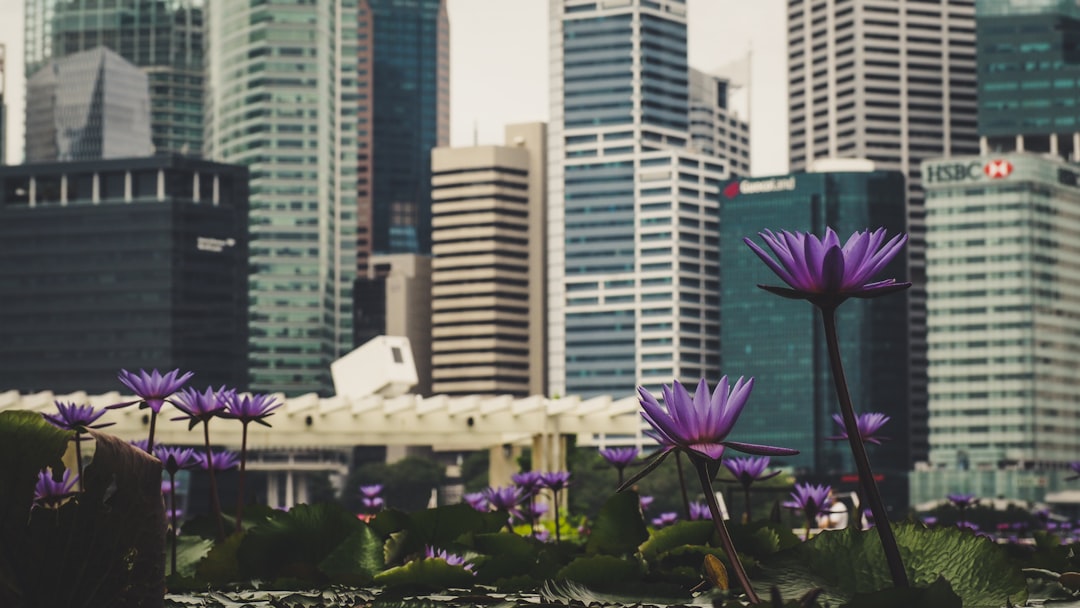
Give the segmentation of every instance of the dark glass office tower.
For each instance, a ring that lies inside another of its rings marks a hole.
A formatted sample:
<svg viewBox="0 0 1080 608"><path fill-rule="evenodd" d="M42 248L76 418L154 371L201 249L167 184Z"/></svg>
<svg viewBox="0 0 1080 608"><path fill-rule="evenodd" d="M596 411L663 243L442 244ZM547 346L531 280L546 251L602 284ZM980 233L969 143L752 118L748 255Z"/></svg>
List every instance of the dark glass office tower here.
<svg viewBox="0 0 1080 608"><path fill-rule="evenodd" d="M146 72L150 84L153 143L158 153L179 153L198 156L202 154L204 77L203 72L203 0L25 0L25 74L30 79L47 61L102 46L109 48Z"/></svg>
<svg viewBox="0 0 1080 608"><path fill-rule="evenodd" d="M1080 107L1077 102L1080 85L1080 7L1074 2L1049 1L1037 2L1021 2L1014 0L979 0L976 5L977 60L978 72L978 128L984 154L1000 151L1026 151L1048 153L1075 160L1080 157Z"/></svg>
<svg viewBox="0 0 1080 608"><path fill-rule="evenodd" d="M359 83L360 87L358 137L358 194L360 209L358 237L358 265L361 278L368 275L371 254L410 253L430 254L431 248L431 149L449 145L449 27L445 0L359 0Z"/></svg>
<svg viewBox="0 0 1080 608"><path fill-rule="evenodd" d="M247 388L247 170L243 167L200 161L175 155L105 161L30 164L0 168L0 333L0 390L104 393L123 389L115 378L119 369L181 369L195 371L195 384Z"/></svg>
<svg viewBox="0 0 1080 608"><path fill-rule="evenodd" d="M748 235L761 245L760 230L810 231L821 236L827 227L835 228L842 242L854 231L884 227L891 236L905 229L905 180L900 172L869 171L865 172L803 173L730 182L721 196L720 214L721 282L721 369L730 376L753 376L757 384L736 428L737 440L800 449L798 456L773 460L847 490L842 478L855 472L847 443L828 440L841 430L830 416L839 409L818 313L810 303L782 298L757 288L757 284L778 285L782 283L742 241ZM893 438L882 446L870 446L875 472L885 475L882 486L891 507L905 508L913 442L925 443L926 438L909 438L912 396L908 380L909 353L908 304L906 292L870 300L848 300L837 311L842 354L856 411L881 411L892 418L881 433ZM906 257L900 254L880 276L907 280Z"/></svg>

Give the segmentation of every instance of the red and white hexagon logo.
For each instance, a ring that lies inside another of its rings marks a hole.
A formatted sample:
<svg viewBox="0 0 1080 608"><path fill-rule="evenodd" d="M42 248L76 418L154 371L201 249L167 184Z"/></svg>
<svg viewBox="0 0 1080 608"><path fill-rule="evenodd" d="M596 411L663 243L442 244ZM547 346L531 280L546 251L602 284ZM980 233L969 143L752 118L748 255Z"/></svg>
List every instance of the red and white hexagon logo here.
<svg viewBox="0 0 1080 608"><path fill-rule="evenodd" d="M1008 160L1000 159L991 161L985 164L983 170L986 176L992 179L999 179L1007 177L1010 175L1013 169L1013 166Z"/></svg>

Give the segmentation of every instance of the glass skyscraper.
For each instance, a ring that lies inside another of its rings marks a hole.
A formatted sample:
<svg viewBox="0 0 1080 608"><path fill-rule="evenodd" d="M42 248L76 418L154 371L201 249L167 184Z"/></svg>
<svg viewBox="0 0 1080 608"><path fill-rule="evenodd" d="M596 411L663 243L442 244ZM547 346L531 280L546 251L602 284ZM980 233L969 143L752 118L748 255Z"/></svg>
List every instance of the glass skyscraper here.
<svg viewBox="0 0 1080 608"><path fill-rule="evenodd" d="M204 0L25 0L25 74L29 79L48 61L104 45L145 71L150 83L153 141L156 151L196 155L201 154L203 130L203 36Z"/></svg>
<svg viewBox="0 0 1080 608"><path fill-rule="evenodd" d="M329 364L352 349L352 287L356 272L357 190L357 8L353 1L337 0L314 3L304 0L290 0L271 3L211 2L207 19L208 42L206 156L248 166L250 173L250 362L252 390L287 393L332 392Z"/></svg>
<svg viewBox="0 0 1080 608"><path fill-rule="evenodd" d="M1080 106L1076 103L1080 84L1080 6L1074 1L1048 0L978 0L976 4L977 61L978 69L978 125L983 154L1016 150L1049 153L1074 160L1080 159Z"/></svg>
<svg viewBox="0 0 1080 608"><path fill-rule="evenodd" d="M360 89L358 130L359 154L359 201L358 264L360 275L366 278L371 254L431 253L431 149L449 145L449 27L445 0L359 0L359 85Z"/></svg>
<svg viewBox="0 0 1080 608"><path fill-rule="evenodd" d="M675 379L694 384L703 376L715 381L719 366L717 198L729 171L722 160L691 151L689 68L687 62L686 3L682 0L597 2L551 0L551 122L549 128L548 292L549 296L549 393L581 395L631 395L638 384L654 391Z"/></svg>
<svg viewBox="0 0 1080 608"><path fill-rule="evenodd" d="M820 236L831 226L843 242L855 231L884 227L890 237L905 230L905 179L901 172L874 170L808 173L733 181L725 187L720 206L721 362L725 374L755 377L754 391L737 427L738 441L796 448L801 454L774 460L838 486L844 474L855 474L847 443L828 440L842 431L830 416L840 411L818 313L810 303L782 298L756 287L782 283L742 241L749 236L761 245L759 231L808 231ZM906 507L907 473L911 466L912 445L926 439L910 436L912 408L908 374L909 357L908 302L906 292L869 300L851 299L838 308L838 325L845 368L856 412L881 412L891 417L881 434L893 438L881 446L870 446L875 472L886 477L881 483L891 505ZM879 276L908 280L906 258L901 254Z"/></svg>
<svg viewBox="0 0 1080 608"><path fill-rule="evenodd" d="M150 103L147 75L105 46L49 61L27 81L26 128L26 158L28 162L88 160L153 156L150 117Z"/></svg>

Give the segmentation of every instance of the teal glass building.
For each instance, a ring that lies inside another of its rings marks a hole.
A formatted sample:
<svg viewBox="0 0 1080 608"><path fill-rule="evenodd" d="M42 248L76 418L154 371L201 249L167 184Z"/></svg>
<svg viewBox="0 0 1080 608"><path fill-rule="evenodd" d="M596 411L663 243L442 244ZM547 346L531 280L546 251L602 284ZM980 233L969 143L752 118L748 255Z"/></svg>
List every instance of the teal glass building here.
<svg viewBox="0 0 1080 608"><path fill-rule="evenodd" d="M742 241L749 236L761 245L759 231L808 231L821 236L831 226L844 242L855 231L884 227L890 236L905 230L905 181L902 172L870 171L807 173L731 181L720 196L720 272L721 370L730 377L754 376L756 386L732 436L734 440L800 449L799 456L773 459L775 464L791 466L797 473L830 483L838 490L853 490L854 467L846 441L829 440L841 431L830 415L840 412L818 311L808 302L782 298L758 288L758 284L775 285L781 282ZM881 434L892 438L880 446L870 446L875 473L885 476L880 483L888 504L895 508L906 508L907 479L913 446L927 439L911 437L912 419L926 413L913 412L909 373L908 301L906 292L869 300L848 300L837 310L841 349L853 401L857 412L881 412L891 417ZM879 276L906 280L908 276L906 257L900 254Z"/></svg>
<svg viewBox="0 0 1080 608"><path fill-rule="evenodd" d="M1080 5L1073 1L1053 0L979 0L976 4L976 26L978 81L978 127L983 155L998 151L1023 151L1047 153L1075 160L1080 152L1080 106L1077 101L1080 88Z"/></svg>
<svg viewBox="0 0 1080 608"><path fill-rule="evenodd" d="M25 0L25 74L28 79L51 59L59 59L101 46L107 47L144 71L149 79L153 144L158 153L178 153L197 156L202 153L204 77L204 0L120 0L98 1Z"/></svg>
<svg viewBox="0 0 1080 608"><path fill-rule="evenodd" d="M249 370L252 390L296 395L309 392L332 393L329 363L352 350L352 286L356 274L358 50L357 9L355 1L335 0L313 4L307 0L283 0L272 3L211 2L207 18L207 94L206 156L250 168Z"/></svg>

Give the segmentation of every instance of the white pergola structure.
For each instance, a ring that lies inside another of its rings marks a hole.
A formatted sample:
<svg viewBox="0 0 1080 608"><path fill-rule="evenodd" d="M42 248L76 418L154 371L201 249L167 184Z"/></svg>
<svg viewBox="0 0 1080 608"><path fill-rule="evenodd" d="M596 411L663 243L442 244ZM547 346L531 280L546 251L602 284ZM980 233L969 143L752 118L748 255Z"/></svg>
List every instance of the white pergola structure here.
<svg viewBox="0 0 1080 608"><path fill-rule="evenodd" d="M605 396L584 400L574 396L555 399L538 396L517 399L509 396L419 396L409 394L389 397L380 395L320 397L311 394L288 399L278 396L283 405L267 420L273 427L249 424L249 469L268 473L268 491L276 495L283 484L285 504L268 501L272 506L287 506L307 500L306 473L317 471L344 473L345 462L314 461L297 458L298 454L349 448L362 445L395 446L430 446L437 451L467 451L487 449L491 454L490 484L508 484L510 474L518 470L514 459L522 446L531 446L533 469L541 471L566 470L566 437L570 435L640 434L639 402L633 396L617 399ZM0 411L12 409L53 412L57 401L104 407L136 398L115 392L91 395L81 392L59 395L47 391L32 394L0 393ZM187 422L172 420L183 414L168 403L156 419L155 444L203 446L201 426L189 431ZM104 430L125 440L146 439L149 427L149 411L132 406L110 411L102 420L116 423ZM241 423L223 418L210 422L211 443L238 450L241 443Z"/></svg>

